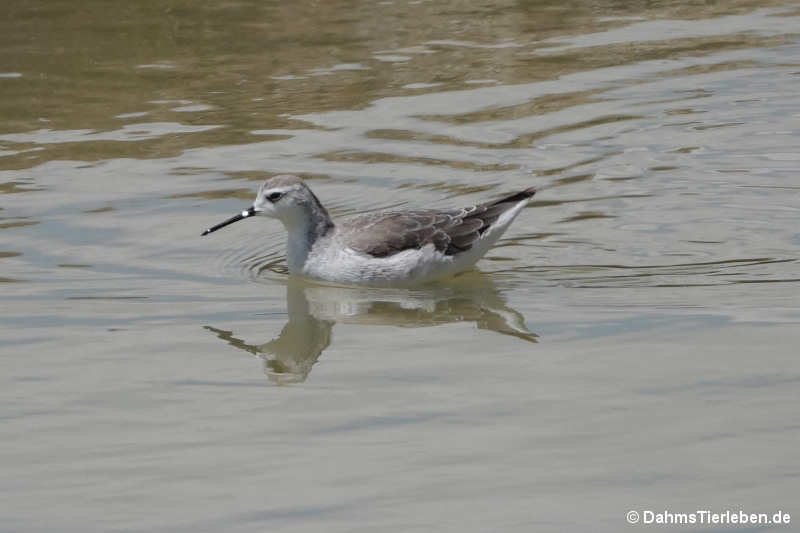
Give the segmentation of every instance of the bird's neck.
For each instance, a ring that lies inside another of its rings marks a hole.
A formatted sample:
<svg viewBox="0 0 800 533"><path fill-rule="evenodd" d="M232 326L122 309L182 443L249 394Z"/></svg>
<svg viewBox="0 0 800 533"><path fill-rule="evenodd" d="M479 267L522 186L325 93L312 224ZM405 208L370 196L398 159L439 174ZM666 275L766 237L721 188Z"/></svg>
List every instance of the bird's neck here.
<svg viewBox="0 0 800 533"><path fill-rule="evenodd" d="M334 228L334 223L324 209L316 209L312 208L296 217L282 221L287 231L287 263L291 273L300 274L314 245Z"/></svg>

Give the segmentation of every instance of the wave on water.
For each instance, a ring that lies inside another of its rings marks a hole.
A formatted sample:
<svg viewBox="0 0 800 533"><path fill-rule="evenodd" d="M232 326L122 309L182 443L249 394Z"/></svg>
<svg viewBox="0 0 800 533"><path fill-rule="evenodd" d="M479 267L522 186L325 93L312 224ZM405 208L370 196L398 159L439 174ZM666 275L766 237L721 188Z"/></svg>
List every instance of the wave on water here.
<svg viewBox="0 0 800 533"><path fill-rule="evenodd" d="M237 277L244 280L257 283L272 283L285 280L288 273L285 257L285 244L283 239L277 232L273 235L268 233L265 238L255 241L244 236L236 240L228 250L218 256L216 260L215 270L228 277Z"/></svg>

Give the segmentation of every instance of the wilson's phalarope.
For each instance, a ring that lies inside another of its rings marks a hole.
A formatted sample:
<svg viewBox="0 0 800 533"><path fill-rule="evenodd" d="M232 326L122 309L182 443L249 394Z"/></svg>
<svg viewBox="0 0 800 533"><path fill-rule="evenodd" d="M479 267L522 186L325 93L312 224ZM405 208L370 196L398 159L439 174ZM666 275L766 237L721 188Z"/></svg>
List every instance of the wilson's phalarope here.
<svg viewBox="0 0 800 533"><path fill-rule="evenodd" d="M260 187L253 205L235 216L204 231L201 235L206 235L234 222L257 215L278 218L288 231L287 260L290 273L311 279L351 285L389 286L422 283L468 270L489 250L535 193L535 188L529 188L498 200L459 209L445 210L383 211L352 216L335 223L314 193L299 177L292 175L279 175L265 181Z"/></svg>

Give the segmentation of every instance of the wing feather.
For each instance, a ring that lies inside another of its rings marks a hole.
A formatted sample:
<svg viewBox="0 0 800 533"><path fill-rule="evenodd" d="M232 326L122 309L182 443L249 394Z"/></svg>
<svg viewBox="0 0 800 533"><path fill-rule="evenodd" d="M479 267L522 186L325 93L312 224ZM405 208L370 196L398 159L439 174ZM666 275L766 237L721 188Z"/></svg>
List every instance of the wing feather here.
<svg viewBox="0 0 800 533"><path fill-rule="evenodd" d="M428 244L433 244L435 249L447 255L453 255L470 249L474 243L493 225L502 214L515 206L519 202L533 196L535 192L532 188L496 201L455 210L443 211L424 210L401 212L384 212L370 213L349 218L343 222L346 245L356 251L376 257L387 257L408 249L419 249Z"/></svg>

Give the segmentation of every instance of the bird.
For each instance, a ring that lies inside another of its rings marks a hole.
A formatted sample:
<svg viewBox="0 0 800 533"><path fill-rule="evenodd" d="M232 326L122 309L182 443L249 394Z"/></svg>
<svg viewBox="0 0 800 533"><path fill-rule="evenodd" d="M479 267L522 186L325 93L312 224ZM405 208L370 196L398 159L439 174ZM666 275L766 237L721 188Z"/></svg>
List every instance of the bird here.
<svg viewBox="0 0 800 533"><path fill-rule="evenodd" d="M266 180L259 188L253 205L230 218L203 231L202 237L237 221L256 216L262 216L279 219L287 231L286 259L290 275L331 284L382 287L409 286L440 280L468 270L494 245L535 193L535 188L531 187L496 200L461 208L440 210L428 209L401 211L379 211L360 214L334 221L319 199L303 180L295 175L277 175Z"/></svg>

